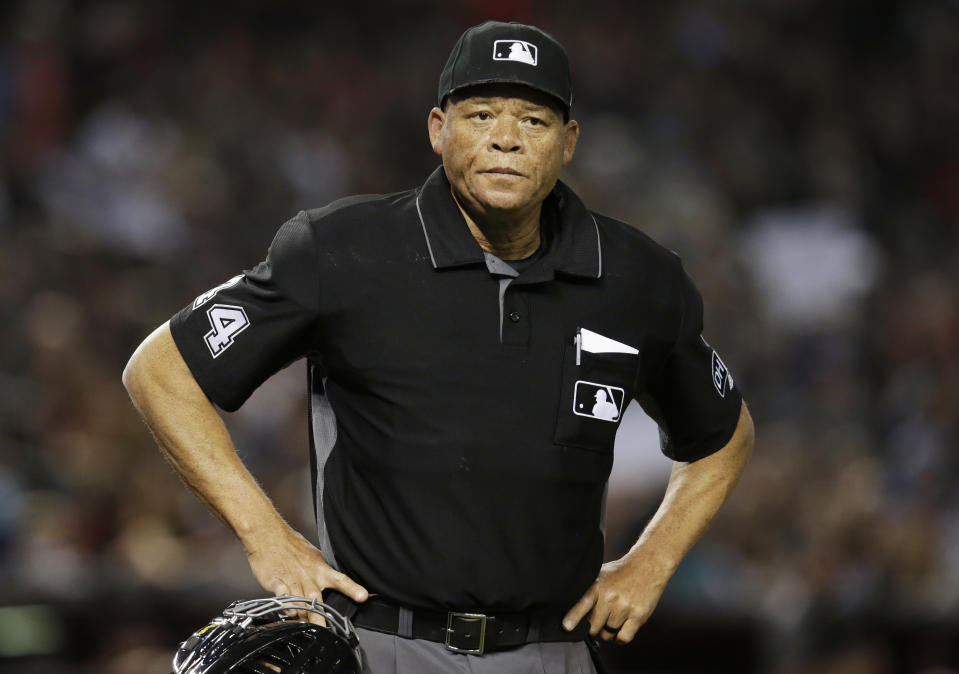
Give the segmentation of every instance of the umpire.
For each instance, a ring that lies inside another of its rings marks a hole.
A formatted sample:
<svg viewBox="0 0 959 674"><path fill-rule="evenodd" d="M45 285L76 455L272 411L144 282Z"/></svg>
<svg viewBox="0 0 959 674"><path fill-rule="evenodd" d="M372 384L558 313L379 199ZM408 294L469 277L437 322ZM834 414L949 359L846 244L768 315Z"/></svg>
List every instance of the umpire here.
<svg viewBox="0 0 959 674"><path fill-rule="evenodd" d="M416 189L390 195L352 197L299 214L281 226L263 262L196 298L142 343L124 371L124 384L168 459L193 491L240 539L256 579L267 591L350 601L370 672L594 672L586 634L628 644L653 610L670 576L734 487L753 446L753 425L732 376L718 354L702 339L702 299L676 257L632 227L588 210L558 175L574 154L580 127L569 117L572 92L566 51L553 37L530 25L487 22L463 33L440 75L437 105L428 114L429 139L443 164ZM271 374L303 357L309 369L311 457L319 550L285 523L238 457L215 406L234 411ZM663 502L635 545L620 559L602 565L606 487L618 423L633 398L660 424L663 452L676 461Z"/></svg>

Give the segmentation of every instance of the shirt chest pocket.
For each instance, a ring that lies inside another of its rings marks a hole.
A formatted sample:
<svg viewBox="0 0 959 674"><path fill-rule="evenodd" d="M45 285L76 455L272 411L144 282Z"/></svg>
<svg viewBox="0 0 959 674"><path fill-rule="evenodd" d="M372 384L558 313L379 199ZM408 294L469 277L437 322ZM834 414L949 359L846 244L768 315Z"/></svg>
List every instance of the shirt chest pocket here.
<svg viewBox="0 0 959 674"><path fill-rule="evenodd" d="M615 436L624 412L633 395L635 377L639 364L639 355L634 353L596 353L582 350L575 344L569 344L565 349L560 399L557 404L557 417L554 435L554 444L602 452L612 452Z"/></svg>

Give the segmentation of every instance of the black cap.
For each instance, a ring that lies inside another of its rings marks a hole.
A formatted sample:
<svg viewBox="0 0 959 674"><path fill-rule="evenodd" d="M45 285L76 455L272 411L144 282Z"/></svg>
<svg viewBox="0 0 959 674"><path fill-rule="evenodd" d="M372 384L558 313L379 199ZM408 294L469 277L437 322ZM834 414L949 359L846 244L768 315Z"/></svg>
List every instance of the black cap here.
<svg viewBox="0 0 959 674"><path fill-rule="evenodd" d="M572 100L571 79L568 59L565 49L554 37L534 26L511 22L488 21L465 31L456 43L440 76L438 92L438 104L441 108L448 95L467 87L485 84L503 83L523 85L547 94L558 100L568 114Z"/></svg>

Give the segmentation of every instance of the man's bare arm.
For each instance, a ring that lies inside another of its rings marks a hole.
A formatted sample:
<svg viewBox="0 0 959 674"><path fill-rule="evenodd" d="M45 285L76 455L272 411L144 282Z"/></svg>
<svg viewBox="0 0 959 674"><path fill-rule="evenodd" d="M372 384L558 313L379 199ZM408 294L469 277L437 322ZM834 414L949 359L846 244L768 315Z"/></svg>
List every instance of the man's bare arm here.
<svg viewBox="0 0 959 674"><path fill-rule="evenodd" d="M652 613L668 581L685 555L706 529L738 481L753 448L754 434L753 422L744 403L736 429L728 443L719 451L695 462L675 464L661 505L633 547L620 559L603 565L599 577L564 618L564 626L570 630L589 612L590 634L628 644ZM620 629L614 633L602 630L605 625Z"/></svg>
<svg viewBox="0 0 959 674"><path fill-rule="evenodd" d="M267 590L276 594L289 593L301 596L318 596L327 588L336 589L362 602L368 597L367 591L343 574L329 567L321 553L286 523L239 458L222 418L200 388L178 350L167 322L153 332L137 349L124 370L123 382L134 404L152 432L162 452L190 489L241 541L257 581Z"/></svg>

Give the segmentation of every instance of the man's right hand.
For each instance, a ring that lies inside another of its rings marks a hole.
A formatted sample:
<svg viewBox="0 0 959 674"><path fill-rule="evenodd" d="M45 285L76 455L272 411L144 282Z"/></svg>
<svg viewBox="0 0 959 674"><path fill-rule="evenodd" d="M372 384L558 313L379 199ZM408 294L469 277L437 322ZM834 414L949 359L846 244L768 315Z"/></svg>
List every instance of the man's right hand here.
<svg viewBox="0 0 959 674"><path fill-rule="evenodd" d="M287 594L321 600L323 592L330 589L338 591L357 602L365 602L369 595L368 591L344 574L330 567L320 551L300 534L288 527L277 535L261 536L252 542L245 542L244 547L254 576L263 588L275 595ZM298 619L324 625L322 617L315 613L304 611L297 614Z"/></svg>

